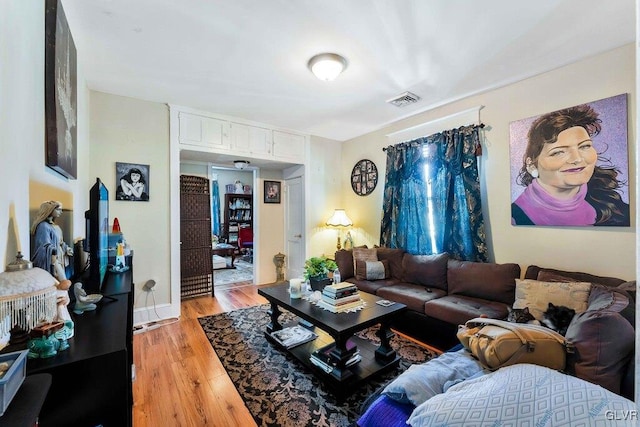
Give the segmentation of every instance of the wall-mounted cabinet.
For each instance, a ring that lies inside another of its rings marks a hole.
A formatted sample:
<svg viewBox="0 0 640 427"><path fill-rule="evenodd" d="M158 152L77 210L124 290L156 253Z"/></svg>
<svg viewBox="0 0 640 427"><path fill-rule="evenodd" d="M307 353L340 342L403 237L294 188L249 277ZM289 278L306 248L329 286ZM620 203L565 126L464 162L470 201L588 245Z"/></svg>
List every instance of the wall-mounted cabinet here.
<svg viewBox="0 0 640 427"><path fill-rule="evenodd" d="M247 157L301 164L305 164L305 156L308 137L306 135L273 129L268 126L263 126L236 122L204 113L198 113L191 111L178 111L179 123L178 139L181 147L191 150L219 153L233 153Z"/></svg>
<svg viewBox="0 0 640 427"><path fill-rule="evenodd" d="M228 151L231 148L229 135L230 123L226 121L204 116L180 112L179 115L179 138L180 144L188 145L209 150L211 149Z"/></svg>

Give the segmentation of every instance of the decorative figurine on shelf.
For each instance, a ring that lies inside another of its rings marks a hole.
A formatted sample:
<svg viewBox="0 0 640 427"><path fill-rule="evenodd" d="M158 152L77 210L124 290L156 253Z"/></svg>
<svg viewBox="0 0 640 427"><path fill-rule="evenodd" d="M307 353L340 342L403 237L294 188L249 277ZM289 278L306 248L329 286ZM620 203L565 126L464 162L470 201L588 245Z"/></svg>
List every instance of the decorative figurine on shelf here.
<svg viewBox="0 0 640 427"><path fill-rule="evenodd" d="M58 351L63 351L69 347L69 346L65 339L65 346L61 348L61 342L55 337L55 333L59 331L63 326L63 322L54 322L37 326L31 330L30 335L31 338L28 343L28 352L27 357L31 359L40 358L47 358L55 356Z"/></svg>
<svg viewBox="0 0 640 427"><path fill-rule="evenodd" d="M344 242L343 247L346 251L347 250L353 249L354 245L352 236L350 232L351 231L347 231Z"/></svg>
<svg viewBox="0 0 640 427"><path fill-rule="evenodd" d="M237 180L235 182L235 193L238 194L244 194L244 186L241 181Z"/></svg>
<svg viewBox="0 0 640 427"><path fill-rule="evenodd" d="M82 284L78 282L74 284L74 292L76 300L73 312L77 314L81 314L86 311L91 311L97 309L96 303L102 299L102 295L96 294L87 295L85 290L82 288Z"/></svg>
<svg viewBox="0 0 640 427"><path fill-rule="evenodd" d="M62 203L55 201L47 201L42 203L31 228L31 232L34 236L35 251L32 260L33 265L49 272L61 283L68 280L65 270L65 267L69 265L69 257L73 256L73 249L64 242L62 234L62 230L55 222L56 218L60 217L62 210ZM67 288L70 287L70 281Z"/></svg>

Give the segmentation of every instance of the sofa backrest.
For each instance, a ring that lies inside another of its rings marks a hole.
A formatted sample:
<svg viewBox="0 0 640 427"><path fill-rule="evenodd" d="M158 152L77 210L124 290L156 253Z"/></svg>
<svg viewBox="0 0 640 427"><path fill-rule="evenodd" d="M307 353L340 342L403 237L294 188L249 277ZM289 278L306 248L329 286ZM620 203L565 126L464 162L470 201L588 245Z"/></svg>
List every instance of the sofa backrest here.
<svg viewBox="0 0 640 427"><path fill-rule="evenodd" d="M520 277L521 270L519 265L514 263L507 263L503 264L462 261L449 259L447 272L448 294L455 294L501 302L512 306L515 299L515 294L516 278Z"/></svg>

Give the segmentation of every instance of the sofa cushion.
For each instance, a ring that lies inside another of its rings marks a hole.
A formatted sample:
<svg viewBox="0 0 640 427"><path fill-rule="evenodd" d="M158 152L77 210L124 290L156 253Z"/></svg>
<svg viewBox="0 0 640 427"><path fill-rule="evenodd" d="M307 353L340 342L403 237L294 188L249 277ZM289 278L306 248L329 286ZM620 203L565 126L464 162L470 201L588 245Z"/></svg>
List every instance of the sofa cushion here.
<svg viewBox="0 0 640 427"><path fill-rule="evenodd" d="M600 385L605 388L616 393L620 393L622 380L626 373L628 363L633 356L635 339L634 322L635 305L632 298L625 292L608 287L598 285L594 285L590 296L588 309L584 312L576 315L569 326L565 338L574 345L575 351L567 355L567 372L585 380Z"/></svg>
<svg viewBox="0 0 640 427"><path fill-rule="evenodd" d="M377 280L386 279L390 278L390 271L389 264L388 260L383 260L381 261L364 261L365 266L364 268L365 272L365 280ZM362 263L363 261L359 261L357 262Z"/></svg>
<svg viewBox="0 0 640 427"><path fill-rule="evenodd" d="M441 298L433 299L424 303L424 313L429 316L449 323L455 325L460 325L473 318L482 316L486 316L490 318L502 319L506 318L508 311L508 305L502 302L490 301L473 297L469 297L461 295L449 295Z"/></svg>
<svg viewBox="0 0 640 427"><path fill-rule="evenodd" d="M376 295L379 289L389 286L393 286L400 282L394 278L374 281L362 280L358 280L354 277L353 277L345 281L355 284L358 288L361 291Z"/></svg>
<svg viewBox="0 0 640 427"><path fill-rule="evenodd" d="M515 279L520 277L520 265L513 263L507 263L503 264L462 261L450 259L448 262L447 277L448 289L449 294L456 295L456 294L485 299L505 303L511 305L515 297Z"/></svg>
<svg viewBox="0 0 640 427"><path fill-rule="evenodd" d="M544 271L543 275L552 273L556 275L570 278L577 282L588 282L601 284L609 286L617 286L624 282L624 280L618 278L603 276L598 276L582 272L566 271L546 268L542 268L538 266L532 265L527 268L524 279L544 280L539 277L540 272Z"/></svg>
<svg viewBox="0 0 640 427"><path fill-rule="evenodd" d="M377 256L380 261L388 260L389 263L391 278L402 279L403 272L403 268L402 264L405 251L401 249L381 247L376 247L377 251Z"/></svg>
<svg viewBox="0 0 640 427"><path fill-rule="evenodd" d="M403 270L402 281L417 284L431 288L436 288L447 291L447 271L448 253L432 255L414 255L406 253L403 258L402 266Z"/></svg>
<svg viewBox="0 0 640 427"><path fill-rule="evenodd" d="M353 248L353 256L355 268L355 275L356 279L361 280L366 280L366 266L363 262L370 261L378 261L377 252L377 248Z"/></svg>
<svg viewBox="0 0 640 427"><path fill-rule="evenodd" d="M392 286L386 286L378 289L376 295L380 297L404 304L410 309L424 314L424 305L426 301L445 296L446 292L442 290L434 288L429 293L428 289L421 285L406 283L397 283Z"/></svg>
<svg viewBox="0 0 640 427"><path fill-rule="evenodd" d="M341 280L344 281L355 276L354 269L353 250L343 250L336 251L334 257L335 257L335 261L340 272Z"/></svg>
<svg viewBox="0 0 640 427"><path fill-rule="evenodd" d="M524 280L516 279L516 290L513 308L520 309L527 307L532 315L538 320L543 320L543 314L547 309L549 303L574 309L576 313L584 312L587 308L592 283L586 282L547 282L538 280L522 279Z"/></svg>

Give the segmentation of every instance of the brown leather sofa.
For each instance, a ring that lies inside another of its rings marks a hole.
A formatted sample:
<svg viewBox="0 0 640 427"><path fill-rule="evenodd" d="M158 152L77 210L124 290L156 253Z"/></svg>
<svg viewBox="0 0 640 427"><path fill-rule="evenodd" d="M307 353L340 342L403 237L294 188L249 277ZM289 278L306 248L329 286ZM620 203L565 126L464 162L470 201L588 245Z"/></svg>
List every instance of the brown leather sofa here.
<svg viewBox="0 0 640 427"><path fill-rule="evenodd" d="M375 248L375 256L384 267L384 277L368 278L366 261L358 261L365 248L336 251L335 258L343 281L354 283L360 290L407 305L408 309L394 320L393 328L443 350L457 345L456 328L470 319L483 315L493 318L505 318L515 299L516 279L520 279L521 269L518 264L475 263L450 259L447 254L429 255L411 255L400 249ZM635 282L626 282L622 279L575 272L544 268L533 265L527 268L523 279L546 281L563 281L590 282L593 286L589 298L587 311L576 316L565 337L575 345L574 352L568 355L567 372L601 385L633 400L635 323Z"/></svg>

